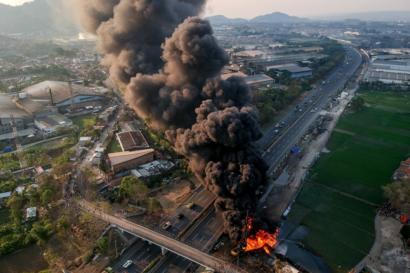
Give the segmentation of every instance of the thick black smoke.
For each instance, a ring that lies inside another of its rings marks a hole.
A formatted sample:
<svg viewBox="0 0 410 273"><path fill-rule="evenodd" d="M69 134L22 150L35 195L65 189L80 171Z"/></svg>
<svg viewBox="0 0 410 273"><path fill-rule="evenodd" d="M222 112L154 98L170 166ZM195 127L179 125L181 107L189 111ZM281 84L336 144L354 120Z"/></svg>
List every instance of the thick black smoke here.
<svg viewBox="0 0 410 273"><path fill-rule="evenodd" d="M165 63L161 72L153 75L142 74L138 74L133 78L128 86L127 99L141 117L151 120L153 126L157 128L189 128L195 121L195 110L205 98L202 90L207 81L217 76L227 61L227 57L224 51L218 47L216 40L212 35L212 29L209 23L198 18L190 17L183 22L175 31L172 36L166 40L163 46L163 52L162 59Z"/></svg>
<svg viewBox="0 0 410 273"><path fill-rule="evenodd" d="M205 0L76 0L77 5L81 8L81 18L86 30L92 33L97 34L99 38L98 45L99 50L104 54L103 64L109 68L111 77L116 81L123 84L127 84L131 77L134 77L138 73L155 73L162 68L163 63L161 59L162 50L161 46L165 39L170 36L178 25L187 17L196 15L202 10Z"/></svg>
<svg viewBox="0 0 410 273"><path fill-rule="evenodd" d="M192 170L208 189L215 193L217 197L216 206L224 215L226 229L232 240L239 241L246 213L255 214L257 202L265 184L266 165L252 144L261 137L255 109L251 104L251 99L247 85L240 78L232 78L225 81L220 79L221 70L228 61L226 54L218 45L209 22L193 16L200 12L206 0L137 0L95 1L82 5L86 15L86 28L99 36L99 48L105 55L104 64L109 67L112 78L122 84L127 85L126 98L139 116L149 121L154 128L167 130L167 136L177 152L187 157Z"/></svg>

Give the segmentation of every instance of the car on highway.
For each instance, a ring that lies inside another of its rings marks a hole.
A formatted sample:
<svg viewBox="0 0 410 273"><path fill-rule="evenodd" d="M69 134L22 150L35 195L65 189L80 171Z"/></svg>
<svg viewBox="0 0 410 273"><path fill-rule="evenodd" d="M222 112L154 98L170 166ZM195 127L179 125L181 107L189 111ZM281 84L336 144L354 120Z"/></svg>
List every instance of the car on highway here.
<svg viewBox="0 0 410 273"><path fill-rule="evenodd" d="M164 223L161 225L162 230L163 229L164 230L168 230L171 226L172 225L170 221L168 221Z"/></svg>
<svg viewBox="0 0 410 273"><path fill-rule="evenodd" d="M193 202L191 202L187 204L186 206L187 207L185 208L192 209L195 207L195 203Z"/></svg>
<svg viewBox="0 0 410 273"><path fill-rule="evenodd" d="M184 214L180 213L177 215L177 219L179 219L179 220L184 218Z"/></svg>
<svg viewBox="0 0 410 273"><path fill-rule="evenodd" d="M129 260L128 260L121 266L124 268L129 268L133 263L133 261Z"/></svg>

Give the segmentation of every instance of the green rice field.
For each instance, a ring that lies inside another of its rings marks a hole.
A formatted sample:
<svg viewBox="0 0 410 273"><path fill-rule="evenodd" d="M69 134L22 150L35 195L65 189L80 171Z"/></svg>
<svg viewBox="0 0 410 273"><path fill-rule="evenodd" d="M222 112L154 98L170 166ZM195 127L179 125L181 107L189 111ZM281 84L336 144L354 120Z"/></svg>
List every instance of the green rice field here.
<svg viewBox="0 0 410 273"><path fill-rule="evenodd" d="M306 246L324 258L335 272L349 272L368 252L372 246L374 239L374 218L376 214L376 208L382 204L384 200L382 186L390 182L393 172L406 157L410 156L410 93L374 92L367 92L360 94L366 101L366 106L364 110L353 113L347 113L342 117L327 146L331 153L321 155L320 159L311 170L308 178L296 202L290 215L291 221L307 226L310 230L310 234L304 242Z"/></svg>

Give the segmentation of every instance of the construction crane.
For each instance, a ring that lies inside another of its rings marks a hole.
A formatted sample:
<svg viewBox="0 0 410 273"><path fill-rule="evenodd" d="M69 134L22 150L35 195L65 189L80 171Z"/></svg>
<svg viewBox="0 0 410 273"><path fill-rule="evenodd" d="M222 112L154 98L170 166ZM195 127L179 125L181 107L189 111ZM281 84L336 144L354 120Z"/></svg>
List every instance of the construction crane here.
<svg viewBox="0 0 410 273"><path fill-rule="evenodd" d="M13 114L10 115L11 119L12 130L12 136L14 140L16 148L16 154L19 160L21 169L25 168L26 164L24 157L23 150L23 148L19 140L17 125Z"/></svg>

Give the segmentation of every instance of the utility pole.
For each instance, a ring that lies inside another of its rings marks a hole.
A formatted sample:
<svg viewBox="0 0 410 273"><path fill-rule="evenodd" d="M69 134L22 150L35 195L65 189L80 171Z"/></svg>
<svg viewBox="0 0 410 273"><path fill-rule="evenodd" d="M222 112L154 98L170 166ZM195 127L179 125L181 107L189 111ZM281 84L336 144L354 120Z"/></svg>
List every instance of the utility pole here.
<svg viewBox="0 0 410 273"><path fill-rule="evenodd" d="M51 105L54 106L55 104L54 103L54 99L51 88L49 87L48 89L50 97Z"/></svg>

